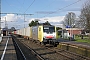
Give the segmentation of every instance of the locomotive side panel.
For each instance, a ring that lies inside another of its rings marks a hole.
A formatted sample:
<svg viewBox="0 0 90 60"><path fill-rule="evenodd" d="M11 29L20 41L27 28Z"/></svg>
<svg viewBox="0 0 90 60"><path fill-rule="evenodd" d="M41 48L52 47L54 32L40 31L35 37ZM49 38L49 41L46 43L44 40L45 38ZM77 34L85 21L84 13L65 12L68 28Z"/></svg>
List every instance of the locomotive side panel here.
<svg viewBox="0 0 90 60"><path fill-rule="evenodd" d="M33 26L32 29L32 37L34 40L38 40L38 26Z"/></svg>
<svg viewBox="0 0 90 60"><path fill-rule="evenodd" d="M41 43L43 40L43 26L39 26L38 29L38 39Z"/></svg>
<svg viewBox="0 0 90 60"><path fill-rule="evenodd" d="M56 39L58 39L58 33L56 29L56 25L55 27Z"/></svg>

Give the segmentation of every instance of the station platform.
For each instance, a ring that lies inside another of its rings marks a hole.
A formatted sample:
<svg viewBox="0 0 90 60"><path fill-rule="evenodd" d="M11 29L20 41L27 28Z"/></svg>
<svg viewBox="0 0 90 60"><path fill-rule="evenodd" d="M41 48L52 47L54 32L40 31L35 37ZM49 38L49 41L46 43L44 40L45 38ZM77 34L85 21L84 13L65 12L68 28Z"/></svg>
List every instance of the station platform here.
<svg viewBox="0 0 90 60"><path fill-rule="evenodd" d="M80 55L86 57L90 59L90 44L86 43L77 42L73 41L66 41L64 42L60 42L58 46L57 47L61 49L69 51Z"/></svg>
<svg viewBox="0 0 90 60"><path fill-rule="evenodd" d="M2 42L0 44L0 60L17 60L16 52L14 46L11 36L5 36L3 37L2 38Z"/></svg>

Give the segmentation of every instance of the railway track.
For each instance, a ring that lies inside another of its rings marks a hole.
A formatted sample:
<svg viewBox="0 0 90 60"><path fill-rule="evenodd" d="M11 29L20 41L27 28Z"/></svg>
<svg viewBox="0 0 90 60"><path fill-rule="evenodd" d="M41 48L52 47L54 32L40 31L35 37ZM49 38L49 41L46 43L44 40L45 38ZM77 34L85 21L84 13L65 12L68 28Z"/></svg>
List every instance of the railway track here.
<svg viewBox="0 0 90 60"><path fill-rule="evenodd" d="M19 41L31 51L33 55L35 55L38 59L39 60L90 60L89 58L76 54L71 52L60 49L59 48L47 45L47 47L43 45L38 44L40 43L35 42L32 40L28 40L21 38L17 38L18 40Z"/></svg>
<svg viewBox="0 0 90 60"><path fill-rule="evenodd" d="M18 38L18 40L28 48L39 60L90 60L89 58L82 56L79 55L71 52L59 49L57 47L53 47L48 45L46 48L45 46L38 44L40 43L35 42L32 40L27 40L22 38Z"/></svg>

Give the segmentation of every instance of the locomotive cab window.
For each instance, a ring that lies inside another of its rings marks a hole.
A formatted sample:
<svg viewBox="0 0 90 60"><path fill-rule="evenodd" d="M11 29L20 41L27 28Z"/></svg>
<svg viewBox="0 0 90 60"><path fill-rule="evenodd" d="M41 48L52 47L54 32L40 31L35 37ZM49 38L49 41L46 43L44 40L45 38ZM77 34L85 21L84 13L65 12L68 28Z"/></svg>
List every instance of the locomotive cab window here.
<svg viewBox="0 0 90 60"><path fill-rule="evenodd" d="M49 27L50 32L55 32L55 27Z"/></svg>
<svg viewBox="0 0 90 60"><path fill-rule="evenodd" d="M46 32L55 32L55 27L44 27L43 31Z"/></svg>
<svg viewBox="0 0 90 60"><path fill-rule="evenodd" d="M49 27L44 27L43 31L45 32L49 32Z"/></svg>

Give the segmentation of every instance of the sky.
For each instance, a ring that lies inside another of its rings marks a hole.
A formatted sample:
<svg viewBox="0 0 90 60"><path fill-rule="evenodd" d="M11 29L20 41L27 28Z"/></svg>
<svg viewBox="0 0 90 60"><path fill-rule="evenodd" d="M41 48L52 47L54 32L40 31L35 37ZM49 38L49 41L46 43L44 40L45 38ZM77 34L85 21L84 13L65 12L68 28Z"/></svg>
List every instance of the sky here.
<svg viewBox="0 0 90 60"><path fill-rule="evenodd" d="M15 27L17 29L23 28L28 26L29 23L33 20L38 19L40 23L44 23L45 21L49 21L52 25L59 26L63 27L62 26L62 23L61 23L64 19L65 15L69 13L67 12L74 12L78 18L79 14L80 16L80 11L83 5L86 0L1 0L1 23L2 21L1 26L3 29L5 26L5 19L6 21L6 26L7 24L8 28ZM3 14L3 13L7 13L8 14ZM26 14L25 16L22 14ZM15 14L16 13L18 14Z"/></svg>

